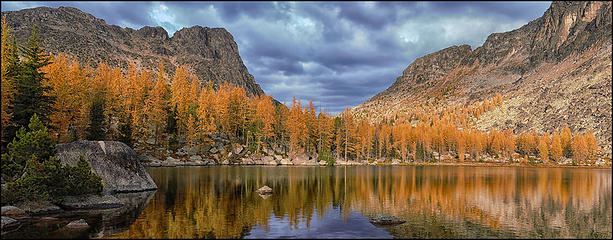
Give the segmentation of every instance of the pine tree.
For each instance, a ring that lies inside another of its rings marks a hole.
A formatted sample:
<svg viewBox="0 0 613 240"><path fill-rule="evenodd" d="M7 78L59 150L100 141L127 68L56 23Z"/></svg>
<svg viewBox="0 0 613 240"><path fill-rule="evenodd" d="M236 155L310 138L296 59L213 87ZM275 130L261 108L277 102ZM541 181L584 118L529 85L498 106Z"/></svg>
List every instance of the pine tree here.
<svg viewBox="0 0 613 240"><path fill-rule="evenodd" d="M572 157L572 134L570 129L568 126L564 126L560 135L561 139L560 138L563 151L563 155L568 158Z"/></svg>
<svg viewBox="0 0 613 240"><path fill-rule="evenodd" d="M214 91L212 88L212 84L209 80L200 94L198 104L199 127L200 127L199 131L200 135L199 138L209 143L212 143L212 141L208 136L216 131L216 128L214 114Z"/></svg>
<svg viewBox="0 0 613 240"><path fill-rule="evenodd" d="M92 103L90 112L89 117L90 115L90 121L89 125L87 129L87 137L86 135L87 140L105 140L105 133L104 129L106 125L105 123L104 106L104 100L100 96L94 98Z"/></svg>
<svg viewBox="0 0 613 240"><path fill-rule="evenodd" d="M294 96L292 100L292 105L290 109L288 118L287 123L287 127L289 138L290 151L296 151L301 150L301 141L306 134L306 126L305 122L303 118L302 108L300 100L296 99Z"/></svg>
<svg viewBox="0 0 613 240"><path fill-rule="evenodd" d="M572 157L574 162L579 163L587 163L588 157L588 147L586 139L584 134L580 134L576 132L572 140L571 147L572 145Z"/></svg>
<svg viewBox="0 0 613 240"><path fill-rule="evenodd" d="M562 156L562 146L560 138L560 135L556 132L555 131L552 135L551 145L550 154L550 158L554 161L559 161Z"/></svg>
<svg viewBox="0 0 613 240"><path fill-rule="evenodd" d="M188 116L188 112L190 103L189 94L189 89L188 85L189 75L185 66L181 66L176 69L172 82L171 89L171 106L176 107L177 113L176 117L177 123L178 134L184 134L186 130L186 124Z"/></svg>
<svg viewBox="0 0 613 240"><path fill-rule="evenodd" d="M588 157L589 159L595 158L598 151L598 146L596 138L595 138L593 129L590 129L589 131L584 134L587 147Z"/></svg>
<svg viewBox="0 0 613 240"><path fill-rule="evenodd" d="M148 115L148 122L150 122L153 128L153 136L155 140L155 144L159 143L162 138L162 132L163 128L166 124L168 103L167 98L167 82L165 78L165 73L163 64L160 61L158 68L158 73L157 80L153 88L149 91L148 97L145 101L145 111Z"/></svg>
<svg viewBox="0 0 613 240"><path fill-rule="evenodd" d="M68 138L69 129L77 129L83 120L83 111L82 106L87 105L86 98L87 86L84 84L87 82L84 70L76 60L72 61L62 54L53 57L53 62L42 68L49 80L49 83L53 88L48 94L56 99L53 108L57 109L50 114L51 124L57 127L51 130L52 136L59 142L66 142Z"/></svg>
<svg viewBox="0 0 613 240"><path fill-rule="evenodd" d="M39 46L39 42L36 25L33 26L32 35L29 39L27 46L20 49L25 58L22 63L14 83L15 94L11 105L11 122L7 131L7 136L12 139L18 127L27 126L32 115L37 114L43 124L50 124L49 116L53 110L52 106L55 99L47 93L53 88L44 84L47 80L40 68L50 64L50 59L49 55L45 54Z"/></svg>
<svg viewBox="0 0 613 240"><path fill-rule="evenodd" d="M18 75L20 64L15 39L9 32L10 28L6 22L5 15L2 18L1 53L1 79L0 77L1 85L0 89L1 91L1 113L0 111L1 119L1 152L4 152L6 145L11 139L7 131L7 127L11 124L12 112L12 103L15 92L14 85L16 80L15 79Z"/></svg>
<svg viewBox="0 0 613 240"><path fill-rule="evenodd" d="M538 148L539 156L543 162L546 162L549 158L549 137L547 133L546 133L540 138L539 139L538 144Z"/></svg>

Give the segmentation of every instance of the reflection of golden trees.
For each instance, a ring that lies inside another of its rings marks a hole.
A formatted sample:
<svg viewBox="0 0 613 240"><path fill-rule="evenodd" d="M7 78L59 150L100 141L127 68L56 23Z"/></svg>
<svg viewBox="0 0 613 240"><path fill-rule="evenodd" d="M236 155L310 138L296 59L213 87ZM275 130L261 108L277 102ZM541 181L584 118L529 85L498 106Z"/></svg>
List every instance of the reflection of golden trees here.
<svg viewBox="0 0 613 240"><path fill-rule="evenodd" d="M535 225L550 229L556 227L567 229L578 222L567 215L594 214L606 215L609 211L608 223L593 223L610 227L611 195L611 172L590 169L492 168L468 167L423 167L416 167L242 167L230 167L153 169L149 170L160 189L138 219L128 230L112 237L151 238L201 238L205 237L236 238L243 236L252 227L257 225L266 230L272 218L286 219L289 224L288 230L298 228L301 222L308 227L314 218L323 219L331 205L341 208L344 219L354 210L366 214L385 213L407 218L414 216L438 216L442 221L461 222L468 220L492 231L507 231L521 229L531 232L536 229ZM264 185L272 186L274 194L269 199L262 199L254 190ZM560 233L562 237L573 237L573 231ZM543 212L545 219L540 219Z"/></svg>

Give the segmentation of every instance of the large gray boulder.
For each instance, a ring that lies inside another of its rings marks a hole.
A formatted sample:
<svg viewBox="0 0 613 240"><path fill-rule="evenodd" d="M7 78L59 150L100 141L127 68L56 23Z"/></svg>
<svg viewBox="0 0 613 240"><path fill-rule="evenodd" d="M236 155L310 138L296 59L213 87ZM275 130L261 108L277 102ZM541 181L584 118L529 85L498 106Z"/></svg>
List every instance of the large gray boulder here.
<svg viewBox="0 0 613 240"><path fill-rule="evenodd" d="M130 147L123 143L115 141L85 141L83 140L70 143L58 144L55 157L65 164L75 166L81 155L88 161L94 173L102 178L103 189L103 193L128 192L151 190L157 189L156 185L139 160L137 155Z"/></svg>

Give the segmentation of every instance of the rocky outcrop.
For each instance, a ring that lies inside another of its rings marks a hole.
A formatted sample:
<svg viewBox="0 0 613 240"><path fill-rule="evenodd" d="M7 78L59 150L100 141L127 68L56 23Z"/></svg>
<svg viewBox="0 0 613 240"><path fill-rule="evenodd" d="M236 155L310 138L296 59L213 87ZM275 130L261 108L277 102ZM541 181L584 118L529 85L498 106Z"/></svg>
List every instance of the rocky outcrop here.
<svg viewBox="0 0 613 240"><path fill-rule="evenodd" d="M533 129L539 132L550 131L568 125L573 131L593 128L599 143L610 156L612 141L611 103L612 95L611 48L612 14L611 2L553 2L543 16L513 31L491 34L483 45L473 50L467 45L450 47L417 59L406 68L401 76L387 89L351 110L358 118L368 118L375 122L391 118L406 108L440 100L442 106L477 101L492 97L497 93L501 93L504 101L501 111L494 111L484 114L475 125L483 131L493 127L501 129L513 128L517 133Z"/></svg>
<svg viewBox="0 0 613 240"><path fill-rule="evenodd" d="M129 147L124 143L113 141L79 141L71 143L58 144L55 157L60 160L63 164L75 165L79 159L79 156L83 156L89 163L94 173L102 178L103 192L107 193L140 191L157 189L157 187L138 159L137 154Z"/></svg>
<svg viewBox="0 0 613 240"><path fill-rule="evenodd" d="M202 84L209 80L216 85L226 82L243 87L249 96L265 94L248 71L240 57L238 47L231 34L223 28L212 28L196 26L179 30L172 37L161 27L144 27L137 30L110 25L103 20L71 7L50 8L46 7L38 7L24 10L2 12L12 32L17 38L18 42L25 43L31 34L33 24L37 25L42 48L55 54L62 53L72 56L76 56L81 63L89 62L94 66L101 62L113 67L120 67L125 70L132 61L138 69L148 69L155 73L160 60L166 67L167 71L171 74L181 65L186 65L197 75Z"/></svg>

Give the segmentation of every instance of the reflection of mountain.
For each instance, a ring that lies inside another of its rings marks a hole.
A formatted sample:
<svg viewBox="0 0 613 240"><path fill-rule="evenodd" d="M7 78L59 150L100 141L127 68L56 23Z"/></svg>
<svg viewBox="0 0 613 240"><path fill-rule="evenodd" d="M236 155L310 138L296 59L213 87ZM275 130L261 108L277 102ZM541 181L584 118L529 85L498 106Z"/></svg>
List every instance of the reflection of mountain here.
<svg viewBox="0 0 613 240"><path fill-rule="evenodd" d="M502 168L456 167L313 167L293 168L275 167L219 167L169 168L148 169L160 190L131 226L125 231L111 236L121 238L239 238L252 231L264 231L276 236L281 231L303 231L305 227L313 231L324 222L340 215L340 225L349 230L356 211L368 216L378 213L387 213L407 220L406 224L384 228L396 237L445 237L458 238L481 237L611 237L611 172L607 170L581 169ZM273 188L273 196L264 200L254 192L264 184ZM174 198L169 206L167 198Z"/></svg>

